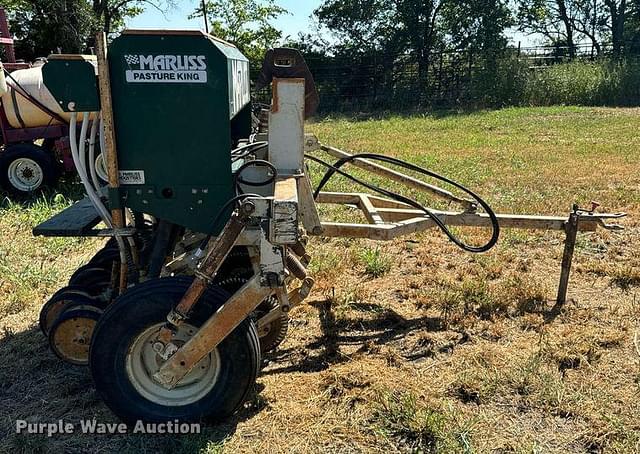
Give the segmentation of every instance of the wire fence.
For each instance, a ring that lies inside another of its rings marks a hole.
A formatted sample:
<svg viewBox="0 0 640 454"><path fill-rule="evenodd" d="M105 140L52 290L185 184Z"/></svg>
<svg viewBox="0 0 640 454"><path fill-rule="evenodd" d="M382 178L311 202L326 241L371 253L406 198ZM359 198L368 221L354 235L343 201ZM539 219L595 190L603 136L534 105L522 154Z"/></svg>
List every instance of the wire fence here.
<svg viewBox="0 0 640 454"><path fill-rule="evenodd" d="M597 61L606 59L611 55L612 47L581 44L571 49L562 46L510 47L493 62L487 62L483 57L472 50L458 51L443 51L432 54L420 64L415 56L408 54L389 54L379 53L344 56L306 55L306 60L314 77L321 99L321 113L387 110L404 111L420 108L446 108L458 106L476 106L487 102L498 91L497 84L509 83L514 73L544 71L556 65L574 60L581 61ZM259 98L266 101L270 98L268 93L260 93Z"/></svg>

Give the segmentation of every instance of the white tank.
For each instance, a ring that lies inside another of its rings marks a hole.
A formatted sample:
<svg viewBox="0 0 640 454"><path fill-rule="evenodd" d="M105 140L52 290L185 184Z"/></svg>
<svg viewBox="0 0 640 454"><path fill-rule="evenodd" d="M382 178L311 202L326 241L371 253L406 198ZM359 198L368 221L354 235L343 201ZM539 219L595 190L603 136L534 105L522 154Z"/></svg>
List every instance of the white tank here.
<svg viewBox="0 0 640 454"><path fill-rule="evenodd" d="M30 95L52 111L58 114L68 122L70 118L70 114L63 111L57 103L54 97L44 85L41 66L15 71L6 76L7 92L3 93L1 97L3 106L9 123L14 128L47 126L61 123L57 119L53 118L42 110L21 94L20 87ZM19 87L15 90L16 81Z"/></svg>

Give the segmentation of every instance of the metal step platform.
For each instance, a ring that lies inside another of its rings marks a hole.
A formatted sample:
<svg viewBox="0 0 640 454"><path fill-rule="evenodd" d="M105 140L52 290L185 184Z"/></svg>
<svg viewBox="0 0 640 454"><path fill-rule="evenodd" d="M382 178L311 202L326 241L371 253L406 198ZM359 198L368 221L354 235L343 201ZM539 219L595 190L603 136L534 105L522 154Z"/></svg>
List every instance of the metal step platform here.
<svg viewBox="0 0 640 454"><path fill-rule="evenodd" d="M102 236L102 231L94 229L101 221L99 214L89 198L85 198L77 202L51 218L32 229L35 236L55 237L75 237Z"/></svg>

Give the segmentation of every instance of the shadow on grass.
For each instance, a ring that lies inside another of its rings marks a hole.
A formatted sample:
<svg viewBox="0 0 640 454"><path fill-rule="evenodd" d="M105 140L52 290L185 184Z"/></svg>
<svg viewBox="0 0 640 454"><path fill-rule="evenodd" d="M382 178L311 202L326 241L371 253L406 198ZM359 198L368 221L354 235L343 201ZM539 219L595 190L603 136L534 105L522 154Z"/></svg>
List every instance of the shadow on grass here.
<svg viewBox="0 0 640 454"><path fill-rule="evenodd" d="M0 341L0 357L4 358L0 367L0 452L24 453L53 452L107 452L136 453L140 452L169 453L218 452L226 439L235 433L238 423L253 417L264 408L258 389L242 410L232 418L219 425L202 425L200 434L153 434L133 433L131 429L128 434L82 434L80 420L95 420L99 423L120 423L115 415L106 407L93 387L89 368L66 365L49 350L47 341L38 328L34 327L22 332L5 332ZM49 438L46 434L16 433L16 420L25 420L31 423L56 423L60 420L74 425L74 434L55 434Z"/></svg>
<svg viewBox="0 0 640 454"><path fill-rule="evenodd" d="M339 364L351 360L348 356L341 353L340 347L346 345L360 345L360 351L364 352L368 349L394 342L400 341L413 331L423 331L432 332L445 330L442 319L438 317L421 317L410 319L403 317L394 310L367 303L358 308L358 304L351 305L351 309L376 312L375 318L365 320L337 319L330 300L309 302L309 305L317 309L319 313L322 335L306 345L307 349L317 353L306 357L289 366L277 367L264 371L262 375L270 375L294 372L318 372L324 370L335 364ZM275 363L288 359L298 349L281 349L270 354L267 359Z"/></svg>

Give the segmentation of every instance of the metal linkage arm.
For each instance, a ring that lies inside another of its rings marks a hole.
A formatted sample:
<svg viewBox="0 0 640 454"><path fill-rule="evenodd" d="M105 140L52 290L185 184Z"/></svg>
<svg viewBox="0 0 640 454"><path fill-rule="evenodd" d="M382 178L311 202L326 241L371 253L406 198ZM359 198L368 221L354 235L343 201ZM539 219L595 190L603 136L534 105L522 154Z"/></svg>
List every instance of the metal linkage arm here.
<svg viewBox="0 0 640 454"><path fill-rule="evenodd" d="M355 193L332 193L324 192L319 194L318 203L354 206L362 210L370 223L360 224L322 222L322 236L335 237L367 238L377 240L391 240L397 237L423 231L435 227L433 220L423 212L403 203L365 194ZM509 228L564 231L569 217L557 216L542 216L498 214L497 217L502 228ZM445 224L453 226L491 227L490 219L485 213L465 212L455 212L432 210ZM611 230L619 230L621 226L605 223L611 219L618 219L624 217L625 213L608 214L580 211L578 215L580 218L579 231L595 231L600 227Z"/></svg>
<svg viewBox="0 0 640 454"><path fill-rule="evenodd" d="M261 286L261 275L256 275L237 292L200 328L198 332L167 361L162 366L154 375L155 379L168 389L172 389L196 364L210 352L227 336L266 298L272 293L273 289Z"/></svg>
<svg viewBox="0 0 640 454"><path fill-rule="evenodd" d="M215 240L214 244L196 272L194 280L176 307L167 316L167 323L158 334L154 348L161 357L167 358L175 352L176 348L171 342L173 334L173 327L180 325L189 315L192 309L199 300L212 280L241 233L245 228L247 222L255 207L251 202L245 201L239 210L234 212L221 233Z"/></svg>

